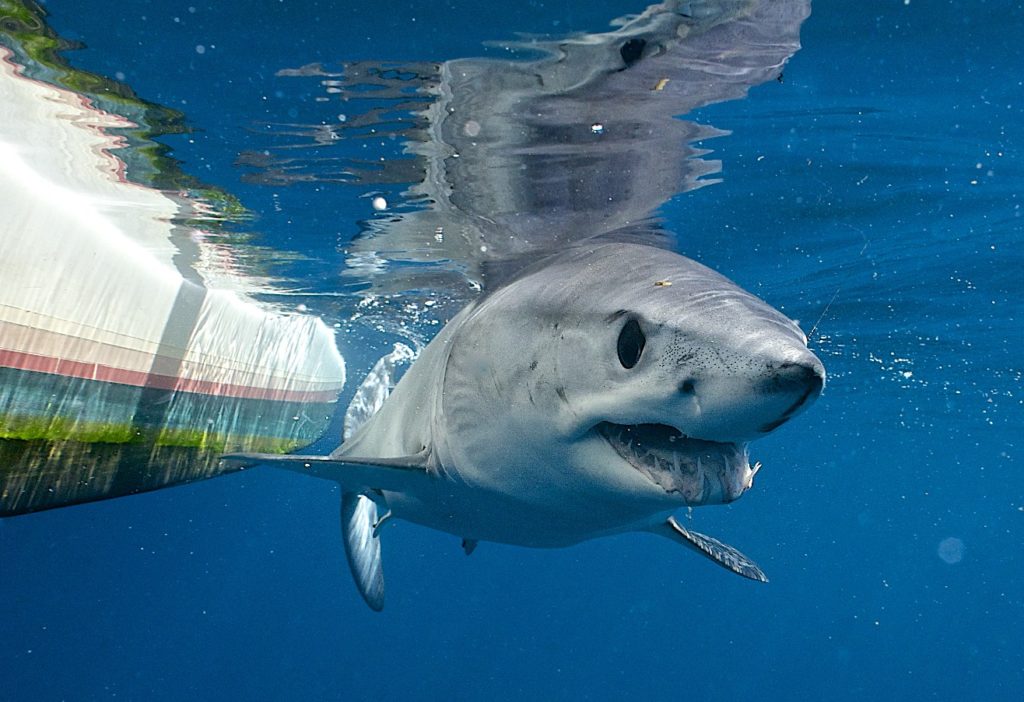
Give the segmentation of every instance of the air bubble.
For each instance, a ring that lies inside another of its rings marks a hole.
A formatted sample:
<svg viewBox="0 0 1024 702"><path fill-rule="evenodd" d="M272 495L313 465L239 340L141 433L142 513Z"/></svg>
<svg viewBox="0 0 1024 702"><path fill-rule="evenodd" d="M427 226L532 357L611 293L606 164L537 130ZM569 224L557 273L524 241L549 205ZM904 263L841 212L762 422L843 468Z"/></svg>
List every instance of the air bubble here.
<svg viewBox="0 0 1024 702"><path fill-rule="evenodd" d="M961 562L964 552L964 543L961 539L954 537L948 537L939 543L937 551L939 557L946 563L952 565Z"/></svg>

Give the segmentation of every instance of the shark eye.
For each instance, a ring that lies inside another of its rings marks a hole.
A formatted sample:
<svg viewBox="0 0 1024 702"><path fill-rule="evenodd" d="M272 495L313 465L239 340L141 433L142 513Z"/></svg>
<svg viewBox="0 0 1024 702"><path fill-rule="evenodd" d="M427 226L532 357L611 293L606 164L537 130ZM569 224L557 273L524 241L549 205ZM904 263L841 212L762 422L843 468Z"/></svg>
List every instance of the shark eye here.
<svg viewBox="0 0 1024 702"><path fill-rule="evenodd" d="M630 319L623 327L618 338L617 347L618 358L622 366L627 369L633 368L639 361L645 345L646 339L636 319Z"/></svg>

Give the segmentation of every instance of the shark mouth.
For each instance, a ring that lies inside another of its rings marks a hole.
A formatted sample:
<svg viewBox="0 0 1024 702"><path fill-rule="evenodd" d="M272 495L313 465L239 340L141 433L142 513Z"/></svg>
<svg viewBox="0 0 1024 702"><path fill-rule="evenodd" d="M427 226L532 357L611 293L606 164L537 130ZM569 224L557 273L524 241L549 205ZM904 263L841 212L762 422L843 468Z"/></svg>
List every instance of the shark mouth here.
<svg viewBox="0 0 1024 702"><path fill-rule="evenodd" d="M748 461L747 444L716 442L687 437L675 427L659 424L621 425L602 421L595 429L622 458L652 482L670 493L678 493L688 505L727 503L735 500L751 487L753 478L760 467L759 463L751 466Z"/></svg>

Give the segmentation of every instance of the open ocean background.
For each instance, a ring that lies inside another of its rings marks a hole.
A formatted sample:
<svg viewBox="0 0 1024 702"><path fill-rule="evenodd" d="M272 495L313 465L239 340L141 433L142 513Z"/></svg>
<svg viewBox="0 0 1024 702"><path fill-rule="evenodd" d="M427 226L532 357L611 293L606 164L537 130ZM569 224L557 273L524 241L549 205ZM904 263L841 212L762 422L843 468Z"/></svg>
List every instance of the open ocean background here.
<svg viewBox="0 0 1024 702"><path fill-rule="evenodd" d="M264 468L144 495L3 520L0 529L0 700L742 700L1024 700L1024 352L1024 197L1024 10L1018 2L923 0L816 1L782 82L755 87L748 98L703 108L689 118L733 133L706 143L723 162L723 182L679 196L662 210L683 252L727 275L816 330L811 341L831 375L824 395L811 410L752 447L765 466L754 489L732 506L694 509L692 526L735 545L759 563L772 579L765 587L734 577L663 539L627 534L553 552L484 544L468 559L454 537L400 522L384 532L389 604L381 615L369 611L349 581L339 533L337 493L322 482ZM245 224L262 247L306 253L307 260L280 264L309 292L307 303L331 324L343 308L315 301L340 289L345 245L373 213L366 188L315 183L276 187L243 181L236 155L261 145L259 124L311 120L308 83L274 77L279 69L366 59L439 60L487 54L481 43L531 33L601 32L614 17L643 10L644 2L379 2L49 0L49 26L87 47L67 54L71 65L125 81L144 99L184 111L195 132L162 138L186 171L239 197L258 218ZM340 336L351 379L348 394L397 336ZM398 202L402 186L380 192Z"/></svg>

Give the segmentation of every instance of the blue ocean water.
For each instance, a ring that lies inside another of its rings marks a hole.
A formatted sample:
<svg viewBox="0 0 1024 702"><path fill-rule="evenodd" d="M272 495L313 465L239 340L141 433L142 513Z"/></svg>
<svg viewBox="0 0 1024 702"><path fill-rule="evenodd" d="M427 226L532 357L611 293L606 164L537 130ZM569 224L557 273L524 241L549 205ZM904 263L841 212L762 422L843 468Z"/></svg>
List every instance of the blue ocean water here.
<svg viewBox="0 0 1024 702"><path fill-rule="evenodd" d="M826 393L808 412L757 444L754 456L766 465L754 489L732 506L694 509L692 526L738 546L760 563L772 581L763 587L731 576L662 539L628 534L551 552L483 544L467 559L456 538L402 523L386 531L387 608L370 613L348 580L337 526L337 493L316 481L262 469L144 495L0 521L0 593L8 606L0 647L0 698L22 699L670 699L1019 699L1024 691L1024 481L1020 476L1020 431L1024 425L1021 305L1024 94L1024 12L1016 2L816 2L782 82L754 88L747 99L704 107L689 118L732 132L705 144L723 163L720 183L681 195L662 210L683 251L729 276L802 322L830 373ZM123 79L143 98L184 111L196 132L164 138L186 170L233 193L259 217L250 226L266 247L308 254L287 267L313 293L329 293L340 287L345 244L372 213L364 188L308 183L276 188L245 181L235 155L261 145L260 123L303 119L302 89L273 75L281 68L367 59L438 60L482 54L482 42L530 32L598 31L616 16L643 8L605 2L404 4L122 2L108 6L50 0L50 26L87 47L67 55L74 66ZM359 378L393 339L340 338L352 377Z"/></svg>

